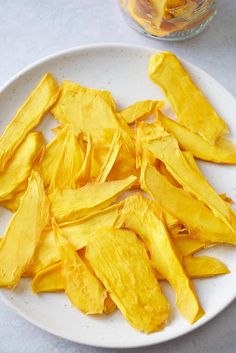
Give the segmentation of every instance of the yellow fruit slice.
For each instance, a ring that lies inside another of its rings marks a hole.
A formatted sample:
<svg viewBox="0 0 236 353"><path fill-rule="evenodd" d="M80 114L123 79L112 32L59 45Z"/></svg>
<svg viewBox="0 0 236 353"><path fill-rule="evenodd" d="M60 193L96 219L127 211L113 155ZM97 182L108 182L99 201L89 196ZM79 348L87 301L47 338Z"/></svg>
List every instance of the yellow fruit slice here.
<svg viewBox="0 0 236 353"><path fill-rule="evenodd" d="M62 230L63 234L72 245L75 250L79 250L86 246L89 239L98 229L105 227L115 227L119 228L121 225L118 220L120 204L116 204L109 207L85 218L71 222L68 222L60 224L60 229ZM56 262L60 261L60 254L57 246L56 245L53 233L53 230L50 228L44 230L40 238L40 241L37 247L32 261L28 269L27 274L32 276L41 270Z"/></svg>
<svg viewBox="0 0 236 353"><path fill-rule="evenodd" d="M163 295L148 258L145 248L133 232L125 230L118 230L111 228L104 228L97 232L89 241L86 252L86 256L96 274L110 294L114 302L122 313L132 326L141 331L148 333L160 330L165 324L168 317L169 307L166 299Z"/></svg>
<svg viewBox="0 0 236 353"><path fill-rule="evenodd" d="M126 226L136 232L143 240L150 254L151 261L156 270L162 274L164 278L166 278L173 288L176 294L176 305L184 317L191 323L193 323L199 319L204 313L204 312L200 305L192 283L187 276L183 267L180 259L173 243L164 224L161 211L156 207L152 201L147 199L140 194L136 194L126 199L122 211L122 218Z"/></svg>
<svg viewBox="0 0 236 353"><path fill-rule="evenodd" d="M79 189L70 189L58 190L48 196L51 202L51 212L53 216L60 222L70 221L79 219L94 213L99 210L105 208L113 203L122 192L130 188L134 184L136 180L136 176L131 176L126 179L101 183L94 183L88 184L83 187Z"/></svg>
<svg viewBox="0 0 236 353"><path fill-rule="evenodd" d="M101 314L104 310L104 301L107 295L105 288L102 285L89 269L85 263L75 251L72 245L64 237L55 221L53 219L52 223L55 239L60 251L62 262L62 267L61 271L64 282L64 290L73 305L86 314Z"/></svg>
<svg viewBox="0 0 236 353"><path fill-rule="evenodd" d="M27 269L32 259L35 250L40 238L41 233L48 221L49 213L49 203L44 190L43 183L38 173L32 172L27 189L21 200L20 206L12 218L8 226L5 234L0 246L0 286L9 287L15 287L23 274Z"/></svg>
<svg viewBox="0 0 236 353"><path fill-rule="evenodd" d="M168 170L183 187L187 191L206 204L213 212L220 219L232 230L236 231L236 217L232 208L226 203L221 198L207 181L204 176L191 167L184 156L175 138L170 135L155 141L151 141L145 145L154 155L154 156L162 161L166 166Z"/></svg>
<svg viewBox="0 0 236 353"><path fill-rule="evenodd" d="M236 145L224 138L220 137L214 144L210 144L198 135L192 132L176 122L166 117L162 114L158 114L158 118L162 125L169 133L173 134L180 144L181 148L191 151L194 156L200 159L216 163L232 164L236 164Z"/></svg>
<svg viewBox="0 0 236 353"><path fill-rule="evenodd" d="M15 116L7 126L4 131L0 139L0 172L3 171L7 163L14 153L19 145L20 145L32 128L33 129L38 124L45 113L50 109L52 105L55 101L58 95L58 87L57 83L51 74L48 73L44 76L32 92L26 101L23 105L17 112Z"/></svg>
<svg viewBox="0 0 236 353"><path fill-rule="evenodd" d="M226 124L219 116L200 90L194 83L181 63L173 53L167 52L162 52L152 56L149 62L148 70L150 79L161 87L175 112L177 117L177 121L191 131L198 134L208 142L213 145L220 136L228 132L228 128Z"/></svg>
<svg viewBox="0 0 236 353"><path fill-rule="evenodd" d="M219 218L215 217L211 210L200 201L193 197L187 192L179 188L174 187L173 185L152 166L144 165L142 169L141 180L141 186L143 190L150 194L161 208L169 213L184 224L185 224L190 231L192 237L194 237L200 241L207 243L227 243L236 245L236 234L230 231L228 228Z"/></svg>
<svg viewBox="0 0 236 353"><path fill-rule="evenodd" d="M38 132L33 132L28 134L26 138L18 148L7 165L3 172L0 172L0 204L4 201L12 199L19 192L27 188L27 180L30 175L35 162L41 157L44 150L44 138L42 134Z"/></svg>

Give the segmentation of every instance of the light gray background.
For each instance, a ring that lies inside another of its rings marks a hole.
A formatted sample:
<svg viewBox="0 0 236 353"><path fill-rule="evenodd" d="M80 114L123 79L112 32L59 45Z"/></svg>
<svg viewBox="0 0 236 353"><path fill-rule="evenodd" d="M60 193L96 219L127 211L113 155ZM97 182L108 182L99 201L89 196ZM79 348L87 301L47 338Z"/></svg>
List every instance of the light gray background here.
<svg viewBox="0 0 236 353"><path fill-rule="evenodd" d="M103 42L121 42L144 45L163 50L171 50L205 70L214 77L236 96L236 0L224 0L220 2L218 14L209 27L197 37L184 42L170 43L150 40L133 31L124 23L115 0L0 0L0 85L25 66L51 53L64 49L85 44ZM78 345L58 338L46 333L30 324L16 315L13 311L0 302L0 353L80 353L121 352L121 350L109 350L99 349ZM134 353L236 353L236 303L234 302L225 311L203 327L190 334L171 342L148 348L129 350Z"/></svg>

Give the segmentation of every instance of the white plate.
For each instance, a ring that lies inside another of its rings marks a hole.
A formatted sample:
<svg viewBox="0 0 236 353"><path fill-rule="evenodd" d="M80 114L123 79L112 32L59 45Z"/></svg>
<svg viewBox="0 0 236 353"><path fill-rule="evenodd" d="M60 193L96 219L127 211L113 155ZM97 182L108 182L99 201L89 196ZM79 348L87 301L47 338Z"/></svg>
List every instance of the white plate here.
<svg viewBox="0 0 236 353"><path fill-rule="evenodd" d="M71 306L63 293L35 295L31 294L29 283L26 279L22 280L15 291L1 289L1 297L23 317L39 327L58 336L80 343L96 346L114 348L122 348L146 346L166 341L182 335L193 330L207 322L225 308L236 297L236 250L226 245L206 251L208 254L215 255L224 261L231 270L231 274L211 279L200 280L194 281L202 305L206 312L205 316L192 326L187 323L184 318L180 316L174 305L174 293L167 284L163 284L163 288L171 303L171 316L169 324L163 331L148 335L143 334L131 328L118 311L110 316L98 317L85 316ZM149 80L147 74L147 68L149 57L154 51L149 48L107 44L103 45L89 46L71 50L51 56L28 68L16 76L2 88L0 95L0 129L2 130L27 95L45 72L51 71L60 81L66 78L90 87L111 90L120 108L140 99L152 99L163 98L160 89ZM201 88L231 128L232 132L236 134L236 101L233 96L211 77L200 69L188 63L185 63L193 78ZM220 166L202 162L201 167L210 181L220 193L226 192L230 196L234 198L235 194L236 167ZM1 211L0 216L1 232L3 233L10 215ZM42 130L56 125L55 121L48 119L41 124Z"/></svg>

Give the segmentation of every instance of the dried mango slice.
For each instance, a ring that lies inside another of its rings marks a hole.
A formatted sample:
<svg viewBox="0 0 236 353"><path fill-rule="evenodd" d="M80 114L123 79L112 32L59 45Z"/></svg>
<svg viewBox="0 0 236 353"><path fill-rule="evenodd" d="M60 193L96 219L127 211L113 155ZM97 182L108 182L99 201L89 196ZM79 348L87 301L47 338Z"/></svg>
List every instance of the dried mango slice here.
<svg viewBox="0 0 236 353"><path fill-rule="evenodd" d="M48 73L44 76L32 92L24 104L17 112L15 116L5 129L0 139L0 171L3 171L7 163L14 153L17 148L22 142L25 138L31 129L33 129L40 121L43 116L50 108L55 101L58 95L58 87L57 83L51 74Z"/></svg>
<svg viewBox="0 0 236 353"><path fill-rule="evenodd" d="M160 86L163 90L177 116L177 121L191 131L199 135L209 143L213 145L220 136L228 132L228 128L226 124L219 116L200 90L191 79L188 73L174 54L169 52L163 52L153 55L150 60L148 70L149 76L152 81Z"/></svg>
<svg viewBox="0 0 236 353"><path fill-rule="evenodd" d="M64 128L59 129L59 130L54 139L53 139L47 144L44 157L41 162L39 167L40 175L42 176L44 183L45 187L47 187L50 183L52 179L60 157L63 147L64 142L67 134L68 128L67 126L62 127Z"/></svg>
<svg viewBox="0 0 236 353"><path fill-rule="evenodd" d="M27 180L31 173L32 168L34 164L37 160L42 154L44 150L44 139L42 134L38 132L31 132L26 138L16 151L12 159L8 163L4 171L0 173L0 202L11 199L18 192L25 189L27 185Z"/></svg>
<svg viewBox="0 0 236 353"><path fill-rule="evenodd" d="M55 221L52 221L52 223L55 239L59 247L62 260L62 274L64 282L64 289L72 304L86 314L101 314L104 310L104 301L107 295L105 289L96 277L90 271L84 262L76 252L71 244L66 239L61 232Z"/></svg>
<svg viewBox="0 0 236 353"><path fill-rule="evenodd" d="M159 166L159 170L163 176L164 175L167 178L169 182L173 184L173 185L177 187L181 187L181 186L168 170L165 165L164 163L160 162Z"/></svg>
<svg viewBox="0 0 236 353"><path fill-rule="evenodd" d="M190 151L182 151L184 157L188 163L191 167L193 169L200 174L202 174L192 154Z"/></svg>
<svg viewBox="0 0 236 353"><path fill-rule="evenodd" d="M138 122L136 125L137 129L136 130L136 166L137 168L141 168L142 162L146 162L153 165L155 164L156 160L155 156L145 147L145 144L149 141L155 140L168 135L168 134L161 125L153 123L154 124L147 124L143 122Z"/></svg>
<svg viewBox="0 0 236 353"><path fill-rule="evenodd" d="M72 245L76 251L86 246L89 239L98 229L105 227L114 227L119 228L121 225L118 220L119 210L122 204L115 204L88 217L77 220L72 222L60 223L60 229L62 230L63 234ZM45 229L40 237L40 241L35 251L33 260L30 265L28 269L27 274L31 276L39 271L56 262L60 261L60 254L58 249L56 245L52 229Z"/></svg>
<svg viewBox="0 0 236 353"><path fill-rule="evenodd" d="M154 113L157 108L162 109L164 105L164 102L162 101L144 100L146 101L139 101L120 111L120 114L127 124L131 124L135 122L136 120L145 119L149 117Z"/></svg>
<svg viewBox="0 0 236 353"><path fill-rule="evenodd" d="M2 206L6 208L13 213L17 210L20 204L21 199L25 191L26 190L22 190L14 195L11 199L3 201L1 204ZM26 186L27 188L27 185Z"/></svg>
<svg viewBox="0 0 236 353"><path fill-rule="evenodd" d="M46 268L38 272L37 272L32 281L31 288L34 293L49 292L61 291L64 290L64 280L61 272L62 270L62 264L60 261L59 263L53 264Z"/></svg>
<svg viewBox="0 0 236 353"><path fill-rule="evenodd" d="M58 262L58 263L52 265L42 270L37 273L36 274L32 280L32 286L31 284L32 291L35 293L50 292L60 291L64 290L65 285L64 284L64 280L62 272L62 262ZM116 308L116 307L109 295L105 298L104 303L104 312L105 314L109 314L113 312Z"/></svg>
<svg viewBox="0 0 236 353"><path fill-rule="evenodd" d="M68 125L65 127L66 135L61 149L60 154L56 160L56 164L55 169L50 182L49 189L50 194L56 189L70 188L76 188L76 182L79 176L79 173L84 161L84 147L83 138L82 134L78 136L76 136L72 127Z"/></svg>
<svg viewBox="0 0 236 353"><path fill-rule="evenodd" d="M192 239L188 237L183 237L185 238L174 239L173 242L176 248L181 255L182 256L186 256L191 255L199 251L200 250L205 248L205 244L195 239Z"/></svg>
<svg viewBox="0 0 236 353"><path fill-rule="evenodd" d="M105 182L118 156L121 146L120 133L117 131L114 135L111 145L106 158L103 165L102 166L96 181L99 182Z"/></svg>
<svg viewBox="0 0 236 353"><path fill-rule="evenodd" d="M104 228L99 231L90 239L86 249L86 256L96 274L110 294L114 302L122 313L132 326L141 331L148 333L162 329L165 324L168 317L169 308L167 301L162 292L148 258L145 248L132 231L118 230L111 228Z"/></svg>
<svg viewBox="0 0 236 353"><path fill-rule="evenodd" d="M158 118L162 125L169 133L173 134L180 144L181 148L188 150L197 158L211 162L217 163L232 164L236 164L236 147L233 143L226 139L221 137L217 139L214 145L210 144L199 136L199 135L192 132L176 122L166 117L162 114L158 114Z"/></svg>
<svg viewBox="0 0 236 353"><path fill-rule="evenodd" d="M131 176L127 178L122 180L99 183L88 184L84 186L79 189L70 189L58 190L48 196L51 202L51 213L58 221L62 222L76 220L94 213L100 209L104 209L105 208L115 201L115 200L123 191L127 190L134 184L136 180L136 176Z"/></svg>
<svg viewBox="0 0 236 353"><path fill-rule="evenodd" d="M214 258L215 257L203 256L195 257L191 256L187 256L182 259L182 261L185 269L191 278L204 278L211 277L213 276L226 274L230 273L230 272L226 265L218 259Z"/></svg>
<svg viewBox="0 0 236 353"><path fill-rule="evenodd" d="M193 194L197 198L203 202L212 210L215 215L228 225L229 229L236 230L236 217L234 212L229 205L225 203L202 175L191 167L186 160L175 139L175 138L170 135L164 138L150 142L145 145L154 155L154 156L162 161L166 166L168 170L183 187L186 190Z"/></svg>
<svg viewBox="0 0 236 353"><path fill-rule="evenodd" d="M92 154L92 142L91 137L89 133L87 133L86 136L86 152L85 154L83 163L79 172L78 179L77 177L76 183L78 187L83 186L87 183L89 182L91 173Z"/></svg>
<svg viewBox="0 0 236 353"><path fill-rule="evenodd" d="M166 211L186 225L191 232L191 236L192 236L201 241L207 243L227 243L236 245L236 234L229 231L228 227L218 218L214 216L210 209L197 199L193 197L187 192L182 189L174 187L172 184L153 167L148 165L143 165L141 176L141 188L151 196L164 211Z"/></svg>
<svg viewBox="0 0 236 353"><path fill-rule="evenodd" d="M37 245L42 231L48 221L49 213L49 203L44 190L43 183L38 173L32 172L27 189L21 200L20 206L12 218L9 224L2 242L0 246L0 286L10 287L14 287L18 282L30 263Z"/></svg>
<svg viewBox="0 0 236 353"><path fill-rule="evenodd" d="M120 128L125 130L130 131L123 120L119 118L117 111L115 102L110 92L103 90L99 90L83 87L75 83L66 80L62 84L59 98L51 110L51 111L55 118L63 124L70 124L74 127L75 131L81 131L90 132L95 129L111 128L120 129ZM98 119L98 117L102 117L102 119Z"/></svg>
<svg viewBox="0 0 236 353"><path fill-rule="evenodd" d="M191 323L193 323L199 319L204 313L204 312L199 303L193 285L186 274L176 251L173 243L164 224L160 210L156 208L153 202L147 199L140 194L136 194L126 199L122 211L122 218L126 226L136 232L144 241L149 251L151 261L156 270L158 271L166 278L173 288L176 294L176 304L183 316Z"/></svg>
<svg viewBox="0 0 236 353"><path fill-rule="evenodd" d="M206 256L202 256L194 257L190 255L189 256L183 257L182 262L184 269L190 279L202 278L207 278L219 275L227 274L231 272L229 270L226 266L226 265L219 260L213 257ZM158 280L164 280L165 278L158 272L157 271L157 276Z"/></svg>

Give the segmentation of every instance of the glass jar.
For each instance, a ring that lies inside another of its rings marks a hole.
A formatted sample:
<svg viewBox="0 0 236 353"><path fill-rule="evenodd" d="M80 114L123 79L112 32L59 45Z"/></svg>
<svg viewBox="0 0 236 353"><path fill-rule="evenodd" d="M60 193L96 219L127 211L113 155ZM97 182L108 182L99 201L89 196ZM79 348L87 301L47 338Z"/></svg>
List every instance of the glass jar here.
<svg viewBox="0 0 236 353"><path fill-rule="evenodd" d="M212 19L216 13L217 0L120 0L119 3L126 20L131 27L145 35L152 38L164 40L182 40L193 37L203 31Z"/></svg>

